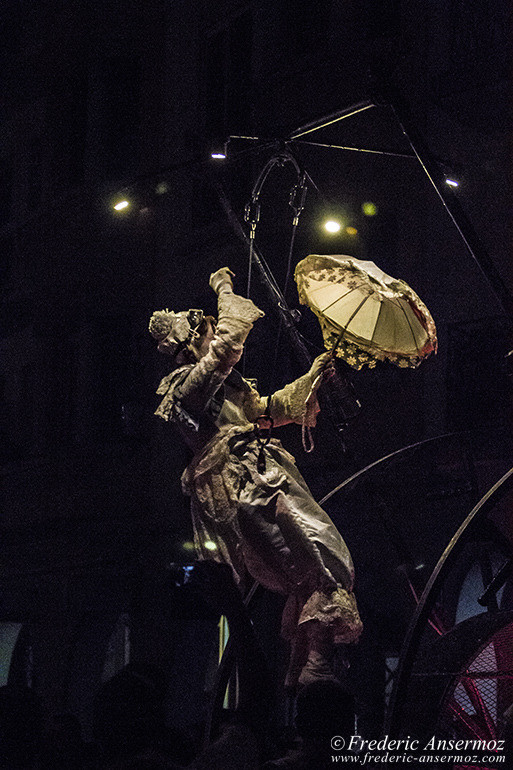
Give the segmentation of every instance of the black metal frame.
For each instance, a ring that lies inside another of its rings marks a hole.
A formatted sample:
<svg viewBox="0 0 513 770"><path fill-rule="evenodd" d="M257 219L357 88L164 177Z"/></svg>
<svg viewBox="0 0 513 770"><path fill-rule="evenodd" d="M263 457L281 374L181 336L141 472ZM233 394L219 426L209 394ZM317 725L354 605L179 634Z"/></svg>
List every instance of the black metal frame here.
<svg viewBox="0 0 513 770"><path fill-rule="evenodd" d="M434 188L442 204L460 235L471 257L475 261L491 288L503 312L511 322L513 318L513 298L490 256L481 242L455 194L447 185L440 161L433 156L415 122L408 104L398 89L387 83L383 88L383 92L378 99L368 99L354 103L334 112L296 127L285 136L274 141L282 149L294 143L300 143L303 137L372 108L387 108L391 110L402 133L411 147L412 154L394 153L383 150L324 144L318 144L323 147L394 156L417 160ZM230 138L258 141L259 137L231 136Z"/></svg>
<svg viewBox="0 0 513 770"><path fill-rule="evenodd" d="M435 567L421 596L404 641L401 653L399 668L396 678L390 711L387 720L386 731L395 735L400 729L402 707L407 686L419 645L422 633L428 622L442 584L457 558L468 537L490 512L513 488L513 467L486 493L472 510L454 535Z"/></svg>

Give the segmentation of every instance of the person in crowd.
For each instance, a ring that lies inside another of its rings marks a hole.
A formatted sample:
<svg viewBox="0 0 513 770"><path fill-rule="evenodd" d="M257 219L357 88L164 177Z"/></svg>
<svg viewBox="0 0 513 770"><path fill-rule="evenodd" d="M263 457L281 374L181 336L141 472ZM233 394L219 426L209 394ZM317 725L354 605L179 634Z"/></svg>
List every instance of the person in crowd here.
<svg viewBox="0 0 513 770"><path fill-rule="evenodd" d="M355 734L355 716L354 697L337 681L320 680L308 684L297 693L295 725L301 741L300 747L288 752L284 757L266 762L263 766L264 770L306 770L330 768L334 763L333 757L346 755L351 736Z"/></svg>

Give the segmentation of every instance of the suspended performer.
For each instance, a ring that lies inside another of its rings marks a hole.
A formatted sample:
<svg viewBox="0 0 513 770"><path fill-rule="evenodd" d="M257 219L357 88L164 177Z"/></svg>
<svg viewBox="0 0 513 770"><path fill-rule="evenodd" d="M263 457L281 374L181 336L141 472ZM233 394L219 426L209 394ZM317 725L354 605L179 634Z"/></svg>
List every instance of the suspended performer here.
<svg viewBox="0 0 513 770"><path fill-rule="evenodd" d="M274 439L263 442L258 425L263 418L278 427L292 422L314 427L319 409L315 390L330 371L331 353L323 353L315 359L308 373L265 398L233 368L242 357L243 345L254 323L264 315L252 301L234 293L231 270L222 268L210 276L210 286L218 296L218 319L203 315L202 310L154 312L148 328L158 343L158 350L172 358L173 370L161 382L157 391L163 398L155 414L176 426L195 456L182 475L183 491L190 496L195 545L199 559L229 563L239 586L247 573L265 587L288 596L282 616L282 636L291 643L291 656L285 684L290 687L333 677L332 662L335 645L355 642L363 629L353 592L354 568L348 548L332 521L314 500L291 455ZM216 551L206 548L208 541L216 544Z"/></svg>

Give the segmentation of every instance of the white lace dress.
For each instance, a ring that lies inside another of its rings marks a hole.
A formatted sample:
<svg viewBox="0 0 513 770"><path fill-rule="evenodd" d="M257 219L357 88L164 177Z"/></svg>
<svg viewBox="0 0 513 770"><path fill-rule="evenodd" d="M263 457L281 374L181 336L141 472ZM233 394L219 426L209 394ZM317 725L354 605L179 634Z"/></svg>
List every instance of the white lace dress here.
<svg viewBox="0 0 513 770"><path fill-rule="evenodd" d="M182 366L163 379L157 392L164 397L155 414L177 426L195 455L182 477L184 493L190 495L195 544L199 558L219 561L231 565L237 582L243 581L246 571L266 588L288 595L282 622L283 637L293 640L297 627L311 619L332 626L336 643L349 643L357 640L362 628L353 593L354 569L347 546L329 517L314 500L292 457L275 438L265 447L265 470L258 471L259 446L255 432L255 420L264 413L268 401L231 368L240 358L244 341L253 323L262 314L251 301L229 292L220 295L218 325L208 352L197 364ZM314 425L318 408L309 373L272 395L270 412L276 426L292 422ZM206 542L215 543L216 550L206 549Z"/></svg>

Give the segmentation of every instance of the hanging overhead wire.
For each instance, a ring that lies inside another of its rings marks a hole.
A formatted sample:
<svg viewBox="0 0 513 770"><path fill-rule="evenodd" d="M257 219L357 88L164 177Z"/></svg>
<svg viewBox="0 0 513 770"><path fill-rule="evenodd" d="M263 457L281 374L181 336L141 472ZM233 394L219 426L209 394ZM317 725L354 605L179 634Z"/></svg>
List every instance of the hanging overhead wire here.
<svg viewBox="0 0 513 770"><path fill-rule="evenodd" d="M293 227L287 262L287 271L283 291L277 284L271 271L269 269L269 275L275 288L279 306L285 312L289 311L286 300L286 294L292 269L292 259L295 237L300 215L304 207L307 189L306 181L307 175L300 168L296 159L289 150L285 149L270 158L261 171L253 187L250 199L245 208L245 220L249 225L249 250L246 294L249 298L251 292L252 270L254 258L254 244L257 226L260 219L260 195L263 187L271 171L277 166L282 167L288 163L292 164L297 174L298 180L291 191L289 202L294 212ZM281 315L275 347L274 359L275 365L283 320ZM246 356L244 352L242 364L242 372L244 377L246 366ZM276 366L272 366L275 372Z"/></svg>
<svg viewBox="0 0 513 770"><path fill-rule="evenodd" d="M325 197L309 173L300 164L287 143L285 147L269 159L262 169L253 187L250 200L246 203L244 220L249 224L249 249L246 294L249 298L251 291L252 273L255 251L255 241L257 226L260 220L261 211L260 204L260 195L264 185L272 170L276 167L282 167L288 164L292 165L297 175L297 181L290 191L289 203L294 213L292 224L292 230L288 252L285 278L282 289L278 285L273 274L264 262L265 269L275 292L277 303L281 311L278 328L275 340L272 372L276 374L279 348L284 322L284 314L294 319L294 312L298 314L298 311L291 311L286 300L292 275L294 247L300 217L305 207L307 191L310 186L325 200ZM245 376L246 364L246 354L244 353L242 363L242 372ZM311 346L310 341L304 340Z"/></svg>
<svg viewBox="0 0 513 770"><path fill-rule="evenodd" d="M286 275L283 287L283 295L285 303L284 310L289 310L286 304L288 289L292 272L292 261L294 250L295 240L300 216L304 208L307 194L307 187L306 180L308 174L304 171L301 172L297 183L290 192L289 203L294 212L294 216L288 254ZM283 315L280 315L279 325L276 337L272 371L274 375L277 370L278 353L283 329Z"/></svg>
<svg viewBox="0 0 513 770"><path fill-rule="evenodd" d="M287 162L293 162L299 171L297 164L290 153L283 151L271 157L267 162L260 173L253 187L250 200L246 203L244 218L249 225L250 229L249 235L250 239L250 251L248 267L247 296L249 297L251 286L252 259L253 253L252 245L254 241L256 232L257 225L260 219L260 195L265 182L273 168L277 166L282 166Z"/></svg>

